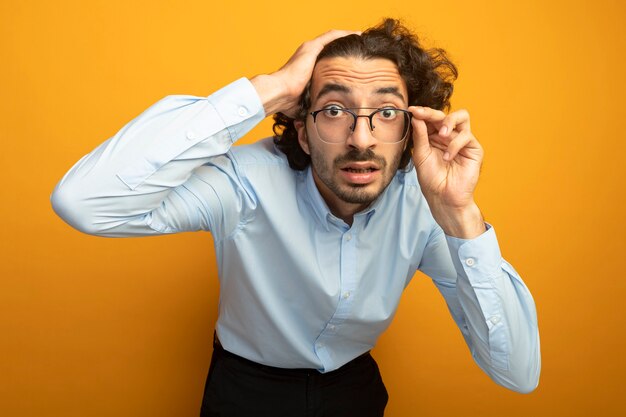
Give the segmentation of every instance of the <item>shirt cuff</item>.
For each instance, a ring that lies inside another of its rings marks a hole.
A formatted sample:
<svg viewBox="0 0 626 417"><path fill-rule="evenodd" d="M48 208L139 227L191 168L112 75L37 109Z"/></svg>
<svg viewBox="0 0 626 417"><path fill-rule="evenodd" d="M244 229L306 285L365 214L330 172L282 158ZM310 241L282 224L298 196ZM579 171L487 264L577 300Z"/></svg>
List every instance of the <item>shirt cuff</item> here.
<svg viewBox="0 0 626 417"><path fill-rule="evenodd" d="M212 105L228 130L232 142L234 142L248 132L265 118L265 112L261 101L255 88L247 78L242 78L215 92L211 95L207 99Z"/></svg>
<svg viewBox="0 0 626 417"><path fill-rule="evenodd" d="M494 228L490 224L485 223L487 229L484 233L473 239L462 239L450 236L446 236L447 242L455 268L457 272L468 278L472 284L484 282L490 282L492 278L496 276L500 273L502 266L502 258Z"/></svg>

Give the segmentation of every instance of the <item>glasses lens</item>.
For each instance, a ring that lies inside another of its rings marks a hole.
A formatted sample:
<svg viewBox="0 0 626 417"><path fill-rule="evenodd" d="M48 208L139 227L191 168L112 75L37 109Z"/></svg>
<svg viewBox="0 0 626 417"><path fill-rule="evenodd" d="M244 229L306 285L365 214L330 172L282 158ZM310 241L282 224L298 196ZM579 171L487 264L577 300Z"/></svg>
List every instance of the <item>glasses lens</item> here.
<svg viewBox="0 0 626 417"><path fill-rule="evenodd" d="M331 106L316 112L314 120L317 132L321 140L328 143L343 143L352 134L357 118L350 110L336 106ZM408 113L402 110L393 108L382 108L371 113L371 133L377 140L387 143L396 143L405 139L410 123L410 117ZM357 117L369 118L369 116L361 115Z"/></svg>
<svg viewBox="0 0 626 417"><path fill-rule="evenodd" d="M373 115L372 120L372 135L381 142L394 143L402 141L404 138L408 129L409 123L409 117L407 113L399 109L389 108L378 109Z"/></svg>
<svg viewBox="0 0 626 417"><path fill-rule="evenodd" d="M324 141L330 143L341 143L345 141L351 133L354 122L354 116L349 112L344 109L337 106L333 106L321 110L317 114L314 120L318 135Z"/></svg>

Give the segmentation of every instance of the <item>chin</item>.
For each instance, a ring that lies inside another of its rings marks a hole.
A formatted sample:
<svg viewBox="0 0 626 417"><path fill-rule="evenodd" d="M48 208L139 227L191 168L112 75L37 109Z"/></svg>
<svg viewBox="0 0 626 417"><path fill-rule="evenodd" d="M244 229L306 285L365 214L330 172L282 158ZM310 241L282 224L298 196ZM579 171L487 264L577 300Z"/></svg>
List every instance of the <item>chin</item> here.
<svg viewBox="0 0 626 417"><path fill-rule="evenodd" d="M337 192L336 193L339 198L348 203L355 204L369 204L378 198L383 190L378 186L374 184L370 184L366 185L347 185Z"/></svg>

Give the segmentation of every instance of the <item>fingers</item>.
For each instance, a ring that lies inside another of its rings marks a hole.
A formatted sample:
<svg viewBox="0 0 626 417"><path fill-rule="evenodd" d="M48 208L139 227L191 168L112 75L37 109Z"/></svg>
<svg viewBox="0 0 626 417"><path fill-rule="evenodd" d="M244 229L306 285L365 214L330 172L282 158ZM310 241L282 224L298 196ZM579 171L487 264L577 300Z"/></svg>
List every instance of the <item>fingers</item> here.
<svg viewBox="0 0 626 417"><path fill-rule="evenodd" d="M444 136L455 130L460 130L466 127L469 128L469 113L464 109L453 112L447 115L443 111L434 109L428 107L412 106L408 109L414 117L436 126L439 134Z"/></svg>
<svg viewBox="0 0 626 417"><path fill-rule="evenodd" d="M312 40L312 42L321 44L321 48L322 47L336 39L346 36L354 34L361 34L361 32L359 31L335 30L331 30Z"/></svg>
<svg viewBox="0 0 626 417"><path fill-rule="evenodd" d="M422 120L426 123L429 135L437 132L441 125L441 122L445 119L446 115L443 111L438 110L427 107L415 106L411 106L407 109L411 112L414 119Z"/></svg>
<svg viewBox="0 0 626 417"><path fill-rule="evenodd" d="M453 160L461 150L469 146L476 147L480 146L471 132L469 114L466 110L462 109L449 114L442 121L439 130L439 135L452 138L443 156L444 160L449 161ZM451 137L457 131L458 135Z"/></svg>
<svg viewBox="0 0 626 417"><path fill-rule="evenodd" d="M444 136L448 135L455 130L460 131L466 130L470 130L469 121L469 113L465 110L458 110L448 115L443 119L441 123L442 125L439 129L439 134Z"/></svg>
<svg viewBox="0 0 626 417"><path fill-rule="evenodd" d="M443 111L434 109L428 107L416 106L411 106L407 109L412 113L415 118L429 122L441 122L445 119L446 115Z"/></svg>
<svg viewBox="0 0 626 417"><path fill-rule="evenodd" d="M469 113L465 110L459 110L447 115L442 111L426 107L413 106L409 108L413 116L414 131L418 133L418 126L427 132L427 144L442 151L444 160L449 161L453 160L463 148L469 147L480 149L480 145L471 132ZM420 147L425 148L425 140L423 136L418 134L414 138L414 142L420 141Z"/></svg>
<svg viewBox="0 0 626 417"><path fill-rule="evenodd" d="M477 143L472 134L468 130L464 130L455 137L448 145L444 152L443 159L447 161L451 161L465 148L473 145L472 141Z"/></svg>
<svg viewBox="0 0 626 417"><path fill-rule="evenodd" d="M331 30L311 40L305 42L300 46L296 52L296 57L299 53L306 54L311 54L317 56L321 52L325 45L339 38L350 35L355 34L360 34L361 32L354 31L340 30Z"/></svg>
<svg viewBox="0 0 626 417"><path fill-rule="evenodd" d="M325 45L336 39L353 34L360 34L360 32L341 30L331 30L321 35L314 39L304 42L295 52L285 64L278 71L291 72L290 77L296 78L302 84L306 84L310 77L314 67L317 56L321 52Z"/></svg>

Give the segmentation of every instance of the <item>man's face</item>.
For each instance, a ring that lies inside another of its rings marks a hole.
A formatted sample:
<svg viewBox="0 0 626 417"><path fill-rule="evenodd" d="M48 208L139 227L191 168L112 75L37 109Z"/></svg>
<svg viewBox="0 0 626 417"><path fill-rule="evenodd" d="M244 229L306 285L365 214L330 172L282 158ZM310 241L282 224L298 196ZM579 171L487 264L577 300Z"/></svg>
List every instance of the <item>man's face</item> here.
<svg viewBox="0 0 626 417"><path fill-rule="evenodd" d="M321 140L316 129L311 115L307 115L306 122L295 124L298 130L300 146L311 156L313 174L317 187L333 213L340 216L353 214L365 208L380 195L390 182L397 171L406 140L393 144L382 142L373 137L367 118L358 118L353 133L342 143L326 143ZM322 59L316 64L312 77L310 111L318 110L330 105L337 105L344 108L372 108L392 107L407 109L408 98L406 86L394 63L385 59L368 59L335 57ZM374 110L354 110L358 115L368 115Z"/></svg>

